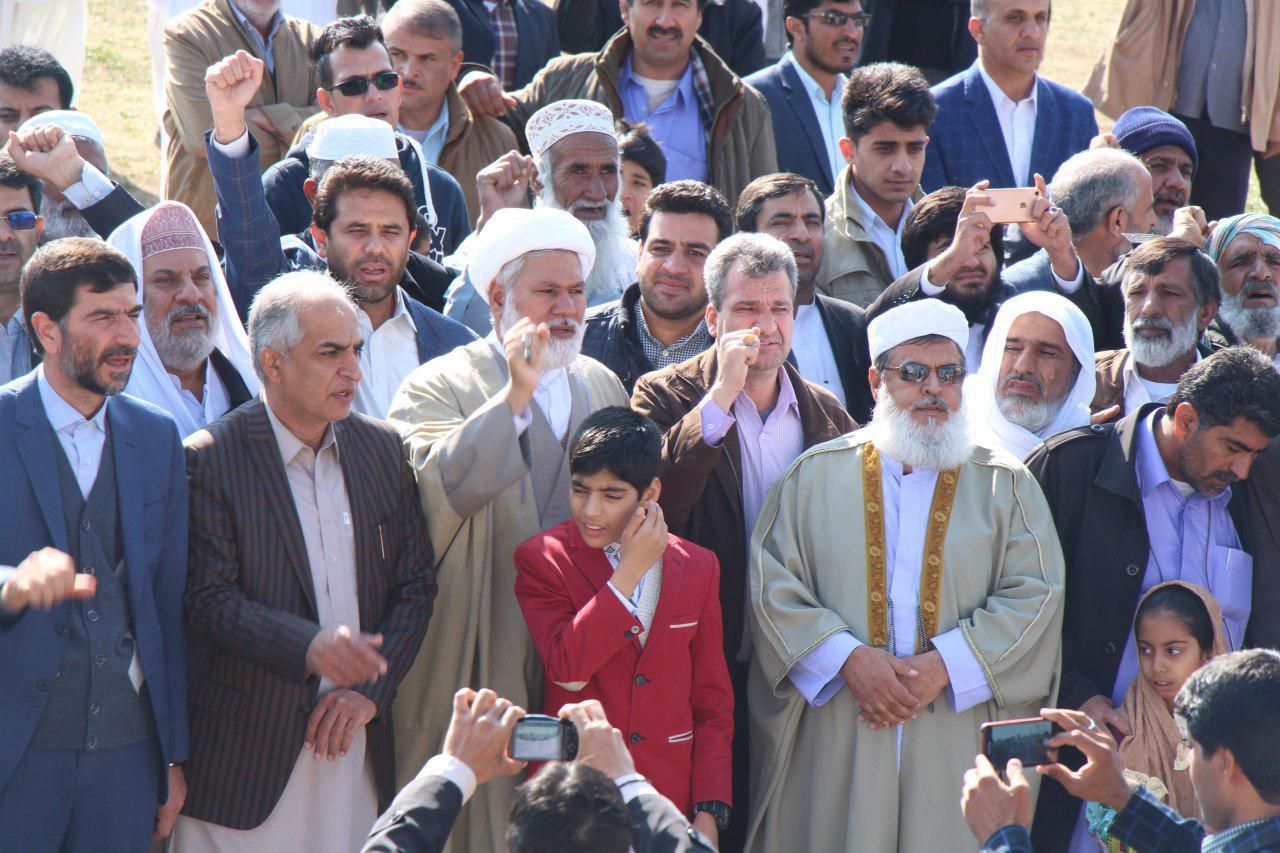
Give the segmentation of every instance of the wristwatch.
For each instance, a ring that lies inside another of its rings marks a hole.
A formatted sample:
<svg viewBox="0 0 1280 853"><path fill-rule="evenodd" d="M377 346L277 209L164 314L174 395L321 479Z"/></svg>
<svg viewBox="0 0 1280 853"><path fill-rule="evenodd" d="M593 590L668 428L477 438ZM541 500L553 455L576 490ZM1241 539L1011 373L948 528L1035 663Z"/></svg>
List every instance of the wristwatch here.
<svg viewBox="0 0 1280 853"><path fill-rule="evenodd" d="M705 812L713 817L719 831L723 831L727 828L730 817L730 808L726 803L719 801L704 801L693 804L693 812L695 815L701 812Z"/></svg>

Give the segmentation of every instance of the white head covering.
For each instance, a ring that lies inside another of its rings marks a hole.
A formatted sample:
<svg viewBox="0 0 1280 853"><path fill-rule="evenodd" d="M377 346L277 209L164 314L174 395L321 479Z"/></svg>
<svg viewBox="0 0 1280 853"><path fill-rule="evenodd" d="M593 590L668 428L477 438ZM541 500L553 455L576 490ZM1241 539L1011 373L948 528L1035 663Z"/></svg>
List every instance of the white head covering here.
<svg viewBox="0 0 1280 853"><path fill-rule="evenodd" d="M941 335L955 342L963 354L967 348L969 337L969 326L963 312L954 306L933 297L898 305L872 320L867 329L872 362L881 354L905 342L929 335Z"/></svg>
<svg viewBox="0 0 1280 853"><path fill-rule="evenodd" d="M487 304L491 283L505 264L530 252L552 249L564 249L577 253L583 279L588 277L595 260L595 246L587 227L570 213L544 206L533 209L519 208L502 208L491 216L477 236L469 269L470 282Z"/></svg>
<svg viewBox="0 0 1280 853"><path fill-rule="evenodd" d="M975 424L987 430L989 439L1018 458L1023 459L1045 438L1060 432L1089 424L1091 404L1096 388L1094 341L1089 321L1078 307L1058 294L1042 291L1032 291L1015 296L1004 302L995 317L985 343L980 370L965 384L974 402ZM1002 415L996 401L996 395L1005 343L1013 322L1026 313L1039 313L1058 323L1074 356L1081 366L1076 380L1050 424L1039 435L1010 422Z"/></svg>
<svg viewBox="0 0 1280 853"><path fill-rule="evenodd" d="M112 232L107 241L128 258L138 277L138 299L143 303L144 283L143 258L169 249L194 247L198 242L206 253L217 294L218 316L211 330L214 347L235 367L252 395L258 392L259 384L254 370L247 337L212 245L191 210L177 201L165 201L132 217ZM144 319L140 324L140 344L126 392L162 408L174 418L184 438L199 429L158 355ZM166 217L161 228L146 228L155 216ZM148 244L143 246L144 231Z"/></svg>
<svg viewBox="0 0 1280 853"><path fill-rule="evenodd" d="M72 110L51 110L31 116L19 128L19 132L41 126L57 126L70 135L87 139L92 141L105 150L105 141L101 130L94 120L86 113Z"/></svg>
<svg viewBox="0 0 1280 853"><path fill-rule="evenodd" d="M595 101L575 99L554 102L536 111L527 121L525 131L532 156L537 160L548 149L558 141L571 134L583 132L603 133L616 140L613 114L608 108Z"/></svg>

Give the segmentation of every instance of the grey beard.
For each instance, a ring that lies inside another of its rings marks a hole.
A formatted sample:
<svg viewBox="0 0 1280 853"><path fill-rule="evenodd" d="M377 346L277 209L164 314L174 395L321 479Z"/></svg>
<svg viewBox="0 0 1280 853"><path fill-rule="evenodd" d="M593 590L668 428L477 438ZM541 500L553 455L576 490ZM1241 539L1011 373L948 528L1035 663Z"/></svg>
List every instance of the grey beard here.
<svg viewBox="0 0 1280 853"><path fill-rule="evenodd" d="M1219 314L1223 320L1242 341L1254 341L1275 339L1280 333L1280 305L1273 307L1246 308L1242 305L1247 282L1235 296L1224 295L1219 308Z"/></svg>
<svg viewBox="0 0 1280 853"><path fill-rule="evenodd" d="M1126 316L1123 328L1123 335L1126 346L1132 354L1137 364L1149 367L1164 367L1172 363L1192 350L1198 337L1194 313L1181 327L1175 327L1167 321L1149 318L1142 322L1131 320ZM1163 328L1170 333L1167 339L1154 339L1138 337L1135 333L1135 329L1149 327Z"/></svg>
<svg viewBox="0 0 1280 853"><path fill-rule="evenodd" d="M551 340L547 345L544 352L543 373L570 366L576 359L580 353L586 327L581 323L574 323L576 336L570 341ZM505 341L507 335L523 317L522 315L508 304L504 309L498 324L498 338Z"/></svg>
<svg viewBox="0 0 1280 853"><path fill-rule="evenodd" d="M619 280L617 270L628 267L632 268L634 279L635 250L629 234L629 228L620 199L615 197L608 206L605 219L584 222L592 238L596 251L594 264L584 284L588 303L595 304L606 300L598 297L607 294L610 299L620 296L621 291L632 282ZM572 205L566 210L556 200L553 188L548 182L541 188L537 204L572 213Z"/></svg>
<svg viewBox="0 0 1280 853"><path fill-rule="evenodd" d="M70 237L80 237L97 238L97 234L89 225L80 212L73 205L56 203L46 197L41 203L41 214L44 223L40 241L42 245L58 239Z"/></svg>
<svg viewBox="0 0 1280 853"><path fill-rule="evenodd" d="M157 323L148 315L146 319L148 331L160 360L167 370L177 373L183 373L196 369L208 358L213 349L212 326L216 319L203 305L196 305L197 312L192 312L186 307L175 308ZM199 313L207 319L209 328L204 330L193 330L181 335L174 335L171 328L171 321L184 313Z"/></svg>
<svg viewBox="0 0 1280 853"><path fill-rule="evenodd" d="M1041 430L1047 428L1062 407L1065 397L1051 401L1042 400L1036 401L1017 396L1005 397L997 397L996 402L1001 415L1008 421L1038 436Z"/></svg>
<svg viewBox="0 0 1280 853"><path fill-rule="evenodd" d="M882 386L878 395L870 426L872 440L877 449L892 456L915 470L948 470L959 466L971 456L973 444L969 434L967 414L964 405L951 411L945 421L928 425L918 423L908 411L898 406L887 389Z"/></svg>

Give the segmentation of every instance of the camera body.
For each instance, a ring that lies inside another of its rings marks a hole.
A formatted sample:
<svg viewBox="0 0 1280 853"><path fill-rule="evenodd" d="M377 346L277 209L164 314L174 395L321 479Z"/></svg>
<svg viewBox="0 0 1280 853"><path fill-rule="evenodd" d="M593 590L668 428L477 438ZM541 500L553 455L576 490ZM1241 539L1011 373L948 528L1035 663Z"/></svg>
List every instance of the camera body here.
<svg viewBox="0 0 1280 853"><path fill-rule="evenodd" d="M577 757L578 749L578 737L576 728L569 720L538 714L529 714L516 723L507 754L514 760L535 762L554 761L570 761Z"/></svg>

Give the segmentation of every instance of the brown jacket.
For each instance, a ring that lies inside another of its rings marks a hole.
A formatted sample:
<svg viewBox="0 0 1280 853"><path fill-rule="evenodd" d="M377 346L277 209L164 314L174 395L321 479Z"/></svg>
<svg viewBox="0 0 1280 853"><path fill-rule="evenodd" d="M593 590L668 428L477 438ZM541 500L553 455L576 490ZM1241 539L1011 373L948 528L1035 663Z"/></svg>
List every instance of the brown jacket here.
<svg viewBox="0 0 1280 853"><path fill-rule="evenodd" d="M234 18L228 0L207 0L167 24L163 38L166 63L165 95L166 105L162 120L167 146L161 196L186 203L193 211L210 237L216 239L214 184L205 155L205 134L213 128L212 114L205 94L204 76L208 67L241 49L257 55ZM307 21L288 17L272 42L276 74L264 73L263 83L248 108L262 110L279 132L279 138L248 125L260 147L260 171L283 158L300 124L315 112L318 80L306 54L318 31Z"/></svg>
<svg viewBox="0 0 1280 853"><path fill-rule="evenodd" d="M1176 98L1176 81L1182 47L1195 5L1195 0L1128 0L1114 37L1095 67L1083 91L1100 111L1115 119L1126 110L1143 104L1170 110ZM1242 121L1247 125L1253 150L1265 151L1269 139L1280 139L1280 4L1274 0L1245 0L1248 21L1241 109Z"/></svg>
<svg viewBox="0 0 1280 853"><path fill-rule="evenodd" d="M1124 369L1130 357L1128 349L1102 351L1095 355L1096 390L1094 398L1090 405L1091 414L1096 414L1101 411L1116 405L1121 405L1120 415L1124 416Z"/></svg>
<svg viewBox="0 0 1280 853"><path fill-rule="evenodd" d="M685 361L639 378L631 398L632 408L652 418L665 432L663 456L667 466L663 476L660 503L671 531L716 553L720 562L720 603L724 615L723 632L727 660L735 660L742 640L747 582L747 528L741 498L740 447L736 426L732 426L719 446L704 443L699 403L706 397L718 373L718 354L714 348ZM804 380L790 363L784 365L795 393L803 427L805 448L839 437L857 426L832 394Z"/></svg>
<svg viewBox="0 0 1280 853"><path fill-rule="evenodd" d="M771 115L763 96L746 84L721 60L701 37L696 37L693 47L705 67L714 103L714 118L708 140L708 180L733 204L746 186L755 178L777 171L777 162ZM558 100L579 98L593 100L608 106L616 118L623 118L623 107L618 88L618 82L624 62L631 49L630 37L625 30L613 36L599 52L557 57L541 70L527 86L512 94L517 104L508 110L507 119L515 127L522 129L530 116L540 108Z"/></svg>
<svg viewBox="0 0 1280 853"><path fill-rule="evenodd" d="M308 720L318 698L319 679L306 665L307 649L319 629L314 586L302 532L278 444L263 401L256 398L185 441L190 494L190 557L186 593L191 751L185 770L189 788L183 814L238 830L260 826L278 803L302 748ZM395 794L392 698L419 650L429 622L437 590L432 550L405 445L390 425L355 413L333 424L354 528L359 631L382 634L388 672L376 682L354 688L374 702L378 715L366 726L367 746L382 810Z"/></svg>

